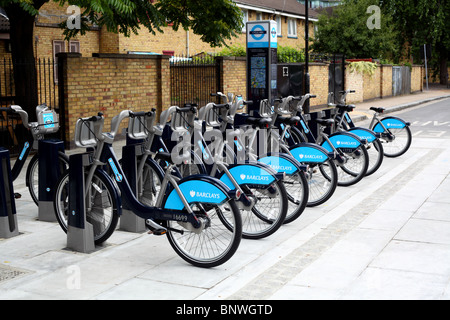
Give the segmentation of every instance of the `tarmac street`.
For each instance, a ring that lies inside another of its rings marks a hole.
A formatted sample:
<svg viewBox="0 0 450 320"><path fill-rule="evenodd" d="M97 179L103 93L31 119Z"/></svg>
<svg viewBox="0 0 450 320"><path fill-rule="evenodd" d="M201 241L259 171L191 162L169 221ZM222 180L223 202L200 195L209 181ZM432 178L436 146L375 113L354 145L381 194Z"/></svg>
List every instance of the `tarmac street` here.
<svg viewBox="0 0 450 320"><path fill-rule="evenodd" d="M380 169L354 186L338 187L331 199L319 207L307 208L300 218L284 226L270 237L259 240L243 240L236 254L226 264L210 269L195 268L183 260L172 250L166 237L117 230L105 244L89 254L75 252L67 249L67 238L57 222L45 222L37 220L39 210L30 197L24 181L25 171L15 182L14 191L22 194L22 198L16 200L19 235L8 239L0 239L0 300L24 299L28 300L45 299L109 300L115 299L188 300L280 300L339 299L450 300L450 172L450 89L426 91L408 96L387 98L358 104L353 114L358 126L368 126L369 106L381 106L391 109L387 112L410 122L413 138L410 150L400 158L385 158ZM116 143L119 154L120 143Z"/></svg>

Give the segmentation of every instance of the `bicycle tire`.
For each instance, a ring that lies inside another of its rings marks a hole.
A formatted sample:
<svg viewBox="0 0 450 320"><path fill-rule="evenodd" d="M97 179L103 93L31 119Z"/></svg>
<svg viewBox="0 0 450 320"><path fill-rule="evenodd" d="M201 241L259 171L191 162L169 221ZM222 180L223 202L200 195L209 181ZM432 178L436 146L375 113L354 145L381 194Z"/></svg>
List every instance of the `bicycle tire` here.
<svg viewBox="0 0 450 320"><path fill-rule="evenodd" d="M308 181L309 192L309 196L307 204L308 207L314 207L320 205L324 203L331 198L335 191L337 186L338 176L337 168L334 162L330 159L322 163L310 163L308 171L306 176Z"/></svg>
<svg viewBox="0 0 450 320"><path fill-rule="evenodd" d="M347 159L347 163L343 164L338 163L337 167L339 168L338 173L338 186L350 186L355 184L359 182L366 175L369 163L369 157L366 149L362 144L358 147L352 150L354 151L341 151Z"/></svg>
<svg viewBox="0 0 450 320"><path fill-rule="evenodd" d="M297 171L294 175L290 176L286 176L283 182L287 193L288 203L288 208L284 224L290 223L296 220L304 211L308 202L309 196L309 191L308 182L305 173L302 171Z"/></svg>
<svg viewBox="0 0 450 320"><path fill-rule="evenodd" d="M408 151L411 145L412 141L412 134L410 129L407 125L403 128L399 129L389 129L390 132L395 136L395 140L391 142L384 140L383 141L385 144L384 150L384 154L386 157L393 158L398 157L402 155ZM398 145L399 137L399 133L403 132L404 129L404 131L406 136L406 140L407 141L402 144L403 146L400 145L400 148L396 148L395 145ZM395 149L393 150L391 152L391 149Z"/></svg>
<svg viewBox="0 0 450 320"><path fill-rule="evenodd" d="M39 176L39 169L38 171L39 165L39 155L37 152L31 159L28 165L25 180L26 178L26 184L29 190L30 195L32 199L37 206L39 203L39 186L38 182ZM59 150L58 154L60 171L61 175L69 166L69 159L67 155Z"/></svg>
<svg viewBox="0 0 450 320"><path fill-rule="evenodd" d="M248 186L247 185L241 186L246 196L257 200L256 201L251 210L241 210L242 224L242 237L245 239L261 239L269 236L276 232L282 225L286 219L287 212L289 203L286 189L282 181L277 181L262 189ZM275 194L277 199L273 201L268 200ZM266 198L267 200L263 202Z"/></svg>
<svg viewBox="0 0 450 320"><path fill-rule="evenodd" d="M163 221L160 223L168 229L166 234L169 242L176 253L184 260L197 267L208 268L219 266L227 261L234 255L238 248L241 240L242 232L242 223L239 210L234 200L230 200L221 205L208 205L209 209L207 215L196 215L200 219L207 219L208 222L203 229L199 232L192 231L187 224L175 221ZM180 227L184 226L182 233L180 233ZM226 213L227 217L223 217Z"/></svg>
<svg viewBox="0 0 450 320"><path fill-rule="evenodd" d="M86 221L93 225L94 233L94 243L97 245L101 244L109 238L117 227L119 216L117 212L118 206L116 199L112 196L114 193L114 187L112 183L102 175L95 172L91 184L92 185L90 199L92 201L89 207L94 208L87 212L86 213ZM67 170L60 178L57 183L55 191L54 208L57 220L63 231L67 233L68 229L68 191L69 173ZM108 214L109 219L105 220L104 209L108 209L108 205L111 207L109 215ZM100 211L98 204L100 204L103 212Z"/></svg>
<svg viewBox="0 0 450 320"><path fill-rule="evenodd" d="M366 176L369 176L376 172L380 167L383 161L384 157L384 149L382 144L380 140L376 139L368 145L367 150L369 157L369 165L367 171Z"/></svg>

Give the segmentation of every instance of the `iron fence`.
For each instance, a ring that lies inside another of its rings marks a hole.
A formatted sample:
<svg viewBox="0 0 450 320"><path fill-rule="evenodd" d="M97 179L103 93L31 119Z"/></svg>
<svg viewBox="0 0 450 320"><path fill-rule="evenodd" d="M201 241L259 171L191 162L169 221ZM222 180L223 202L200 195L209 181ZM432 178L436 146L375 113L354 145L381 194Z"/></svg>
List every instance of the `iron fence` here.
<svg viewBox="0 0 450 320"><path fill-rule="evenodd" d="M176 105L181 106L187 103L196 103L200 106L204 106L212 100L210 93L215 93L220 90L220 65L218 61L214 56L208 55L190 57L182 56L171 57L170 62L171 90L171 105Z"/></svg>
<svg viewBox="0 0 450 320"><path fill-rule="evenodd" d="M53 58L41 58L30 61L22 60L12 62L12 58L4 58L0 60L0 107L8 107L13 104L18 104L18 100L27 101L29 97L18 97L17 93L22 90L16 90L16 86L14 74L14 66L20 70L30 70L34 67L36 71L36 82L30 80L34 77L23 75L28 80L22 82L20 86L28 86L26 92L37 92L38 105L45 103L50 107L58 110L58 100L57 67ZM11 154L14 155L20 151L21 147L27 138L28 132L23 126L20 117L2 110L0 113L0 145L10 150ZM35 109L30 106L26 109L23 105L22 108L29 110ZM29 115L32 120L35 115Z"/></svg>

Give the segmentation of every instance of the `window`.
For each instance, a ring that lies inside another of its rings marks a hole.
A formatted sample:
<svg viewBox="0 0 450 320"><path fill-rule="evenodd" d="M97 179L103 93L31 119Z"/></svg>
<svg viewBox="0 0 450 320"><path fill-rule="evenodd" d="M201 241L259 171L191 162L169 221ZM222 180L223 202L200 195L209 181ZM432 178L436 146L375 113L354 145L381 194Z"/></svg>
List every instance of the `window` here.
<svg viewBox="0 0 450 320"><path fill-rule="evenodd" d="M54 68L54 80L55 84L58 84L58 63L57 59L56 54L61 52L65 52L65 41L61 40L53 40L53 48Z"/></svg>
<svg viewBox="0 0 450 320"><path fill-rule="evenodd" d="M263 20L262 13L261 12L257 12L256 15L256 20L258 21Z"/></svg>
<svg viewBox="0 0 450 320"><path fill-rule="evenodd" d="M277 36L282 36L282 21L281 16L277 15L279 16L276 16L277 28Z"/></svg>
<svg viewBox="0 0 450 320"><path fill-rule="evenodd" d="M297 37L297 28L296 19L290 18L288 18L288 37Z"/></svg>
<svg viewBox="0 0 450 320"><path fill-rule="evenodd" d="M242 32L246 32L246 24L248 20L248 11L246 10L244 10L242 11L243 15L243 25Z"/></svg>
<svg viewBox="0 0 450 320"><path fill-rule="evenodd" d="M80 45L79 41L70 40L69 43L69 52L74 52L79 53L80 51Z"/></svg>

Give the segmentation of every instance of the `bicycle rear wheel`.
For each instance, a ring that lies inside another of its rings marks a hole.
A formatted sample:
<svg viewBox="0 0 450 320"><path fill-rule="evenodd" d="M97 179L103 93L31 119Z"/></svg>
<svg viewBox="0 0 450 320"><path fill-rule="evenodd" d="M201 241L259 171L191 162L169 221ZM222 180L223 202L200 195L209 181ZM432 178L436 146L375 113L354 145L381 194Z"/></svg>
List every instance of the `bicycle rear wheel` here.
<svg viewBox="0 0 450 320"><path fill-rule="evenodd" d="M347 161L343 164L337 163L339 168L338 171L338 186L349 186L357 183L366 175L369 163L369 157L366 149L362 144L360 146L354 149L340 149L342 155Z"/></svg>
<svg viewBox="0 0 450 320"><path fill-rule="evenodd" d="M282 181L277 181L262 189L248 186L247 185L241 186L246 196L251 199L254 203L253 207L249 211L246 207L241 209L242 223L242 237L248 239L259 239L267 237L271 235L278 230L285 221L289 204L286 190Z"/></svg>
<svg viewBox="0 0 450 320"><path fill-rule="evenodd" d="M199 228L193 228L190 223L175 221L163 221L162 224L168 229L167 234L168 240L172 247L178 255L186 261L198 267L208 268L218 266L226 262L233 256L240 244L242 232L242 223L240 213L235 201L231 199L221 205L207 205L197 204L192 207L197 217L203 225Z"/></svg>
<svg viewBox="0 0 450 320"><path fill-rule="evenodd" d="M336 189L337 185L338 177L337 169L335 163L331 160L327 160L322 163L309 163L309 168L306 175L308 181L309 191L309 196L307 206L312 207L320 205L327 201L334 193Z"/></svg>
<svg viewBox="0 0 450 320"><path fill-rule="evenodd" d="M97 246L109 238L117 226L119 217L117 212L118 206L114 194L111 183L102 175L95 173L89 187L86 203L86 221L93 225L94 235L94 241ZM57 220L63 230L67 233L68 229L69 199L69 173L67 172L60 177L55 190L54 208Z"/></svg>
<svg viewBox="0 0 450 320"><path fill-rule="evenodd" d="M287 175L283 181L287 194L288 202L288 208L286 216L284 223L286 224L294 221L303 213L308 201L309 195L309 191L308 182L305 175L304 171L299 171L292 175Z"/></svg>
<svg viewBox="0 0 450 320"><path fill-rule="evenodd" d="M412 140L412 134L410 129L407 125L406 127L398 129L392 128L389 129L390 133L394 136L394 141L384 141L384 155L387 157L398 157L402 155L410 148Z"/></svg>
<svg viewBox="0 0 450 320"><path fill-rule="evenodd" d="M380 167L383 161L384 157L384 149L381 142L377 139L376 139L368 145L367 150L369 158L369 165L367 171L366 176L368 176L376 172Z"/></svg>

